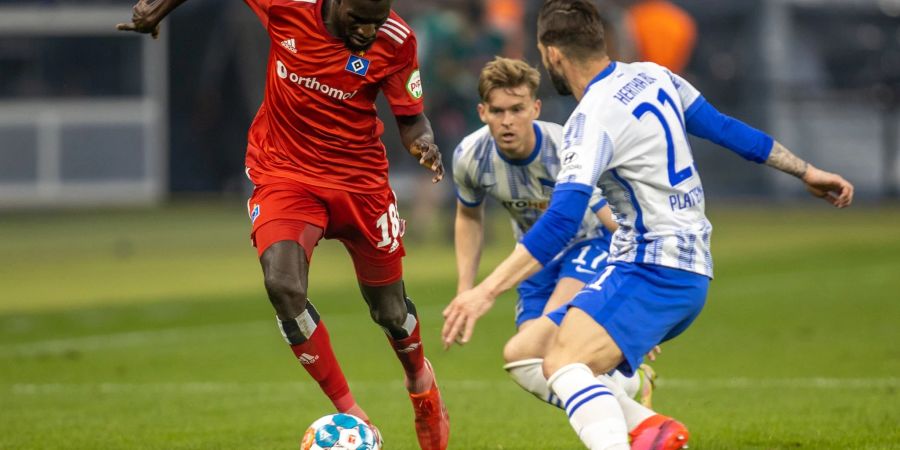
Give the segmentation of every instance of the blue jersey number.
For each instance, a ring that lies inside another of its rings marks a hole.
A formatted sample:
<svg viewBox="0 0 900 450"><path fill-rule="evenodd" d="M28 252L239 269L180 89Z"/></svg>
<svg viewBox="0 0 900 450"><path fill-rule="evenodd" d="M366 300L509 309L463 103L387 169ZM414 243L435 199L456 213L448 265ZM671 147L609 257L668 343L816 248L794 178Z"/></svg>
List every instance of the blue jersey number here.
<svg viewBox="0 0 900 450"><path fill-rule="evenodd" d="M694 173L690 165L680 171L676 170L675 153L675 147L671 129L661 110L653 104L649 102L645 102L638 105L632 113L639 121L647 112L651 113L657 118L664 130L667 146L667 160L668 178L671 186L675 186L691 177ZM684 125L673 100L663 89L659 89L658 100L664 107L667 103L675 113L681 127L682 132L684 132Z"/></svg>

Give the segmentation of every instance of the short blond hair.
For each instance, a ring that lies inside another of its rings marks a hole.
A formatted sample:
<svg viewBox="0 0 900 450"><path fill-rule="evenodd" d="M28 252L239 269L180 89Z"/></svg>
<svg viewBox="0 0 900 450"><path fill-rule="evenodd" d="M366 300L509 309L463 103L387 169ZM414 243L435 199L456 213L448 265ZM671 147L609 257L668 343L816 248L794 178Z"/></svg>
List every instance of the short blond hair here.
<svg viewBox="0 0 900 450"><path fill-rule="evenodd" d="M525 85L529 88L532 98L537 98L537 92L540 82L540 75L539 71L524 61L510 58L498 57L486 64L481 72L479 80L479 94L482 102L487 102L489 94L495 89L509 89Z"/></svg>

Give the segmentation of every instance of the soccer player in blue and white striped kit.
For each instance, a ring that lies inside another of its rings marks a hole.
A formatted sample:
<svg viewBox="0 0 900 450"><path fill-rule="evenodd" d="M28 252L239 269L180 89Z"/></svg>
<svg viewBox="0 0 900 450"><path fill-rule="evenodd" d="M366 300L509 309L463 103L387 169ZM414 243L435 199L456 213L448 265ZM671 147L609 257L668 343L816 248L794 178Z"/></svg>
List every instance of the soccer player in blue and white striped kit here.
<svg viewBox="0 0 900 450"><path fill-rule="evenodd" d="M688 442L688 430L680 423L644 407L630 399L604 374L616 368L626 374L636 369L649 349L682 333L701 312L712 273L710 238L712 228L704 213L704 193L687 138L688 133L718 143L752 162L763 163L800 179L811 193L840 208L851 205L854 187L841 177L811 166L764 133L717 111L688 82L653 63L622 64L610 60L605 51L602 26L596 9L589 0L547 0L538 17L538 45L554 86L562 95L573 94L579 103L564 127L562 166L549 208L509 256L480 285L458 295L444 311L445 322L442 334L445 346L469 342L476 320L489 310L497 296L550 261L576 231L593 189L599 185L612 208L619 226L613 237L608 266L564 307L549 314L564 316L558 334L544 356L543 370L551 390L563 401L571 424L588 449L682 449Z"/></svg>
<svg viewBox="0 0 900 450"><path fill-rule="evenodd" d="M524 61L498 57L485 65L480 74L478 88L481 101L478 105L479 116L486 125L462 139L453 154L453 176L457 197L455 225L455 244L458 278L457 292L463 292L474 286L483 244L485 200L489 197L501 204L509 214L516 239L520 239L537 221L547 208L561 164L562 125L538 120L542 102L536 97L541 74ZM505 369L520 386L540 399L560 408L563 404L548 388L542 372L543 352L557 331L560 317L554 322L543 314L556 309L569 300L605 267L612 233L618 227L598 187L593 192L578 231L569 244L545 267L519 285L515 321L517 332L504 348ZM651 403L654 373L649 366L642 365L633 376L627 377L618 372L612 376L629 395L648 407Z"/></svg>

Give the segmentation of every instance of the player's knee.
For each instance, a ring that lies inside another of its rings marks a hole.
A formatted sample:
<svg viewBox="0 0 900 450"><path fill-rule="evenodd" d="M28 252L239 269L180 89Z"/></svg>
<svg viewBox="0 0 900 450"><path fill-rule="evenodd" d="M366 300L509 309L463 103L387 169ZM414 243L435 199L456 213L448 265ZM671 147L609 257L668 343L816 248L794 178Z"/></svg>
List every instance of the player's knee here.
<svg viewBox="0 0 900 450"><path fill-rule="evenodd" d="M292 318L302 313L306 307L306 290L300 281L296 278L279 276L273 276L267 274L264 280L269 299L279 316L283 318Z"/></svg>
<svg viewBox="0 0 900 450"><path fill-rule="evenodd" d="M503 350L503 356L505 363L509 363L532 358L540 358L542 355L537 354L527 340L520 334L516 334L508 341L506 343Z"/></svg>
<svg viewBox="0 0 900 450"><path fill-rule="evenodd" d="M552 352L552 351L545 355L542 366L544 377L548 379L561 368L567 364L558 352Z"/></svg>
<svg viewBox="0 0 900 450"><path fill-rule="evenodd" d="M407 316L407 312L405 306L402 302L382 302L379 306L370 309L370 313L373 321L383 328L391 332L402 330Z"/></svg>

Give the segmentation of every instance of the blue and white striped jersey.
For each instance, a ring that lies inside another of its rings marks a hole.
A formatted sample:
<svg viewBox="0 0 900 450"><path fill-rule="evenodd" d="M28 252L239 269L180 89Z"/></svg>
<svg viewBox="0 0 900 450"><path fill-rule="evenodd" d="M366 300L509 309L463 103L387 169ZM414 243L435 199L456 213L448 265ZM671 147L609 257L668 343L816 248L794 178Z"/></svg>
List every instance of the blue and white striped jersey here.
<svg viewBox="0 0 900 450"><path fill-rule="evenodd" d="M562 190L567 183L602 188L620 226L613 236L609 260L653 264L685 270L712 277L713 265L710 250L711 225L705 215L704 190L694 162L685 127L685 112L702 96L693 86L661 66L651 63L613 63L589 84L581 101L564 126L562 168L556 181Z"/></svg>
<svg viewBox="0 0 900 450"><path fill-rule="evenodd" d="M453 176L458 199L466 206L478 206L489 196L500 202L510 215L517 241L530 229L547 208L561 167L559 155L562 141L562 127L558 124L535 120L533 124L537 139L534 150L528 158L520 160L509 160L497 149L489 128L485 126L464 138L453 154ZM594 213L606 204L600 190L595 188L590 201L590 209L586 211L579 231L572 242L599 237L608 233Z"/></svg>

